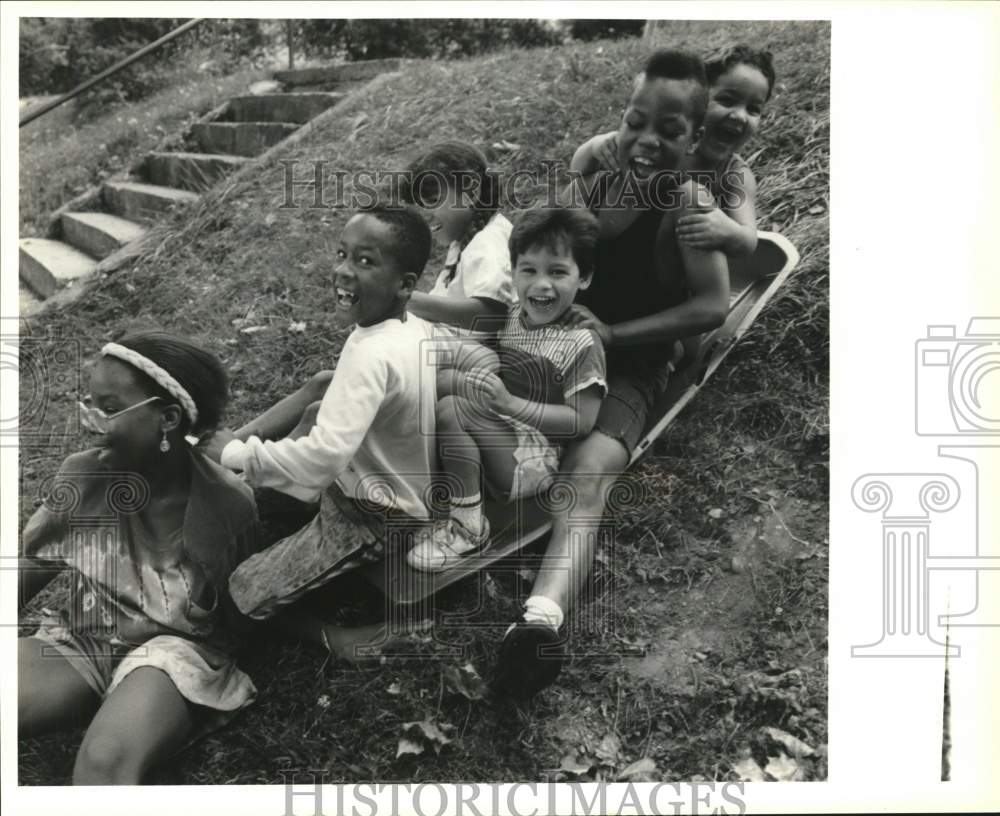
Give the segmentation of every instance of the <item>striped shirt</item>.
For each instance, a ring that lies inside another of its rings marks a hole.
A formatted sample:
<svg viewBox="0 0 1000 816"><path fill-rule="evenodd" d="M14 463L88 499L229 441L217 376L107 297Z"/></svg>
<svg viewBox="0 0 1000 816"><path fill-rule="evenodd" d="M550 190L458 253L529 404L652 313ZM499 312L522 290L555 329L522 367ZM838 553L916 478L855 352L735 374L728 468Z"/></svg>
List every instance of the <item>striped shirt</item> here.
<svg viewBox="0 0 1000 816"><path fill-rule="evenodd" d="M588 329L568 329L559 324L531 327L525 323L521 306L516 304L509 311L507 321L498 335L498 353L501 363L500 377L507 389L514 396L538 403L564 403L576 393L597 384L603 393L607 391L604 347L595 331Z"/></svg>

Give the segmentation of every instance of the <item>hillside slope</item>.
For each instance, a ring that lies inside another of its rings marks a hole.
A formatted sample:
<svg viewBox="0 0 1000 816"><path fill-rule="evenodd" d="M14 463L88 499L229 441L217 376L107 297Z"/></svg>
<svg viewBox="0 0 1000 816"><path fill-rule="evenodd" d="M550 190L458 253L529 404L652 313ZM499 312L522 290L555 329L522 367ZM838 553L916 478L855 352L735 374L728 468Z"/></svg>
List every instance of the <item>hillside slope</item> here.
<svg viewBox="0 0 1000 816"><path fill-rule="evenodd" d="M528 586L523 576L505 570L485 579L487 588L455 586L440 600L445 609L470 609L493 626L450 633L468 648L462 660L393 658L372 667L337 666L318 676L321 655L305 647L265 638L247 664L263 694L259 703L232 727L191 748L161 780L186 783L277 782L281 767L329 768L334 780L537 780L571 752L592 753L608 733L621 747L604 774L646 755L657 763L656 779L724 778L741 754L762 755L757 726L777 725L819 748L826 736L826 585L828 446L828 295L829 25L822 23L677 23L662 36L703 53L740 40L767 46L774 52L779 81L757 139L745 150L760 184L761 227L783 232L797 246L802 260L790 281L704 390L635 472L651 492L643 505L622 509L615 552L601 557L596 584L614 587L615 631L586 634L582 642L605 660L575 659L558 685L537 702L532 716L512 716L503 708L451 692L447 672L469 660L486 675L496 641ZM512 146L493 151L497 170L540 172L548 160L565 162L589 135L615 128L632 78L647 51L637 40L507 52L471 61L425 65L356 93L327 121L238 185L216 191L167 229L151 254L94 286L72 307L29 325L31 354L46 364L43 387L22 364L21 515L27 519L43 482L65 454L83 445L73 426L72 400L80 385L75 361L128 329L157 326L186 334L221 356L233 377L228 423L236 426L303 383L312 372L333 366L345 335L331 324L333 245L350 212L339 208L313 208L310 189L295 190L296 207L286 207L286 162L296 162L295 178L311 178L315 161L349 173L402 168L420 148L443 138ZM78 739L22 742L21 784L59 782L68 776ZM401 723L427 718L454 723L462 742L434 754L394 759ZM363 615L376 603L356 587L343 587L344 599ZM440 643L427 639L415 645L421 656L444 653ZM814 778L825 773L821 752L803 773ZM423 287L440 264L431 262Z"/></svg>

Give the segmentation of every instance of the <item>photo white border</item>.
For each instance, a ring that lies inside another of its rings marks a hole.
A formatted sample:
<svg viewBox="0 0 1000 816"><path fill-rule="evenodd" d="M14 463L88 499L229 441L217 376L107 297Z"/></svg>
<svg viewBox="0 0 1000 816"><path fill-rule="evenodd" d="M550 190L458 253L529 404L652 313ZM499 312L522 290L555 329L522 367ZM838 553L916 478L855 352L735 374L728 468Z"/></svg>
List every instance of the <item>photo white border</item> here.
<svg viewBox="0 0 1000 816"><path fill-rule="evenodd" d="M216 17L415 16L626 17L684 19L832 19L831 231L832 397L829 780L825 782L747 785L746 798L752 812L999 809L1000 801L995 775L1000 756L994 735L1000 732L1000 629L965 630L953 636L964 656L952 662L953 782L939 783L941 660L852 660L850 646L878 638L880 521L852 505L849 489L856 478L867 472L954 470L936 456L937 440L920 439L913 434L914 344L931 324L955 324L961 333L971 316L1000 314L1000 249L996 234L1000 209L990 195L1000 187L1000 5L993 3L561 3L214 3L7 3L1 7L3 68L0 91L2 210L2 314L12 314L16 302L17 98L17 16L193 16L207 12ZM186 805L197 812L281 815L284 811L284 788L224 787L89 789L16 787L14 626L0 627L3 654L0 699L2 782L6 806L19 814L50 813L173 812ZM4 556L17 552L17 460L11 448L0 448L4 511L0 516ZM0 569L0 602L5 620L16 620L16 575ZM15 388L0 390L0 416L14 416L17 404ZM330 791L325 812L332 815L336 798ZM519 801L519 812L530 813L533 805ZM296 813L313 812L303 801Z"/></svg>

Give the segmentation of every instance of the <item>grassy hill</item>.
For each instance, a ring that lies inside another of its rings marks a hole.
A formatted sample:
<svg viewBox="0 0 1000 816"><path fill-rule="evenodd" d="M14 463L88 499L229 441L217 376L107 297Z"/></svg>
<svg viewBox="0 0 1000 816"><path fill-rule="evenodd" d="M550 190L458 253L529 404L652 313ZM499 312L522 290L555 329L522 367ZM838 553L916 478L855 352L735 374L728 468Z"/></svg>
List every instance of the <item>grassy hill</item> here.
<svg viewBox="0 0 1000 816"><path fill-rule="evenodd" d="M322 653L265 633L245 662L261 692L260 701L231 727L193 746L156 780L185 784L279 782L282 768L327 768L330 781L401 780L502 780L551 778L568 754L592 758L606 778L641 756L655 761L657 779L726 779L732 764L748 754L767 760L759 727L778 726L820 749L826 742L826 613L828 453L829 26L824 23L678 23L661 33L661 42L707 52L741 40L773 50L779 81L757 138L745 150L760 184L761 227L781 231L798 247L802 261L786 286L703 391L632 475L650 490L646 502L621 511L615 547L601 556L595 575L599 604L613 605L614 625L576 640L596 657L575 657L558 684L524 713L462 694L454 678L468 662L486 676L496 644L530 586L525 571L500 570L442 593L440 609L467 612L480 627L440 626L436 637L413 640L416 659L392 655L370 666L324 665ZM285 168L275 161L176 218L145 258L91 287L76 304L28 326L34 357L46 364L43 389L22 365L21 521L35 507L40 486L67 453L85 444L74 432L71 406L78 387L75 360L129 329L157 326L184 333L220 355L233 377L228 425L240 424L304 382L311 373L334 365L345 335L331 324L333 243L350 213L342 208L313 208L309 189L296 191L297 208L285 207ZM425 145L444 138L518 147L493 151L496 170L539 172L547 159L566 162L584 138L616 127L629 84L648 50L636 40L506 52L470 61L426 65L356 92L327 120L277 157L298 162L297 177L310 177L315 160L344 171L399 169ZM28 741L21 745L21 783L52 784L67 780L78 739ZM426 719L454 724L456 741L440 751L395 759L402 723ZM354 581L331 587L337 608L358 619L377 613L379 601ZM808 779L826 775L822 750L801 769ZM465 645L463 657L448 657L443 640ZM440 265L434 257L423 285Z"/></svg>

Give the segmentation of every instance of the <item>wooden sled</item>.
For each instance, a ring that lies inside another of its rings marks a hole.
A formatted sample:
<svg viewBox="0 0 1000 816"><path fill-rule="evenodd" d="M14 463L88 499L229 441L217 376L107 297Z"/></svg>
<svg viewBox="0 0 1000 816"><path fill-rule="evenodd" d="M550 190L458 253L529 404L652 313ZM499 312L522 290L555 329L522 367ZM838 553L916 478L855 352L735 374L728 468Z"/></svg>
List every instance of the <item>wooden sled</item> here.
<svg viewBox="0 0 1000 816"><path fill-rule="evenodd" d="M723 325L698 339L687 363L672 375L668 387L655 406L643 437L636 447L629 463L630 467L670 425L749 328L798 263L799 256L794 246L779 233L759 231L757 249L751 257L730 261L730 311ZM431 573L414 570L405 562L405 553L398 553L363 570L364 576L392 602L403 605L417 604L442 589L515 553L549 533L551 526L548 513L536 497L505 504L487 500L486 509L492 532L492 543L487 551L462 561L460 565L443 572Z"/></svg>

